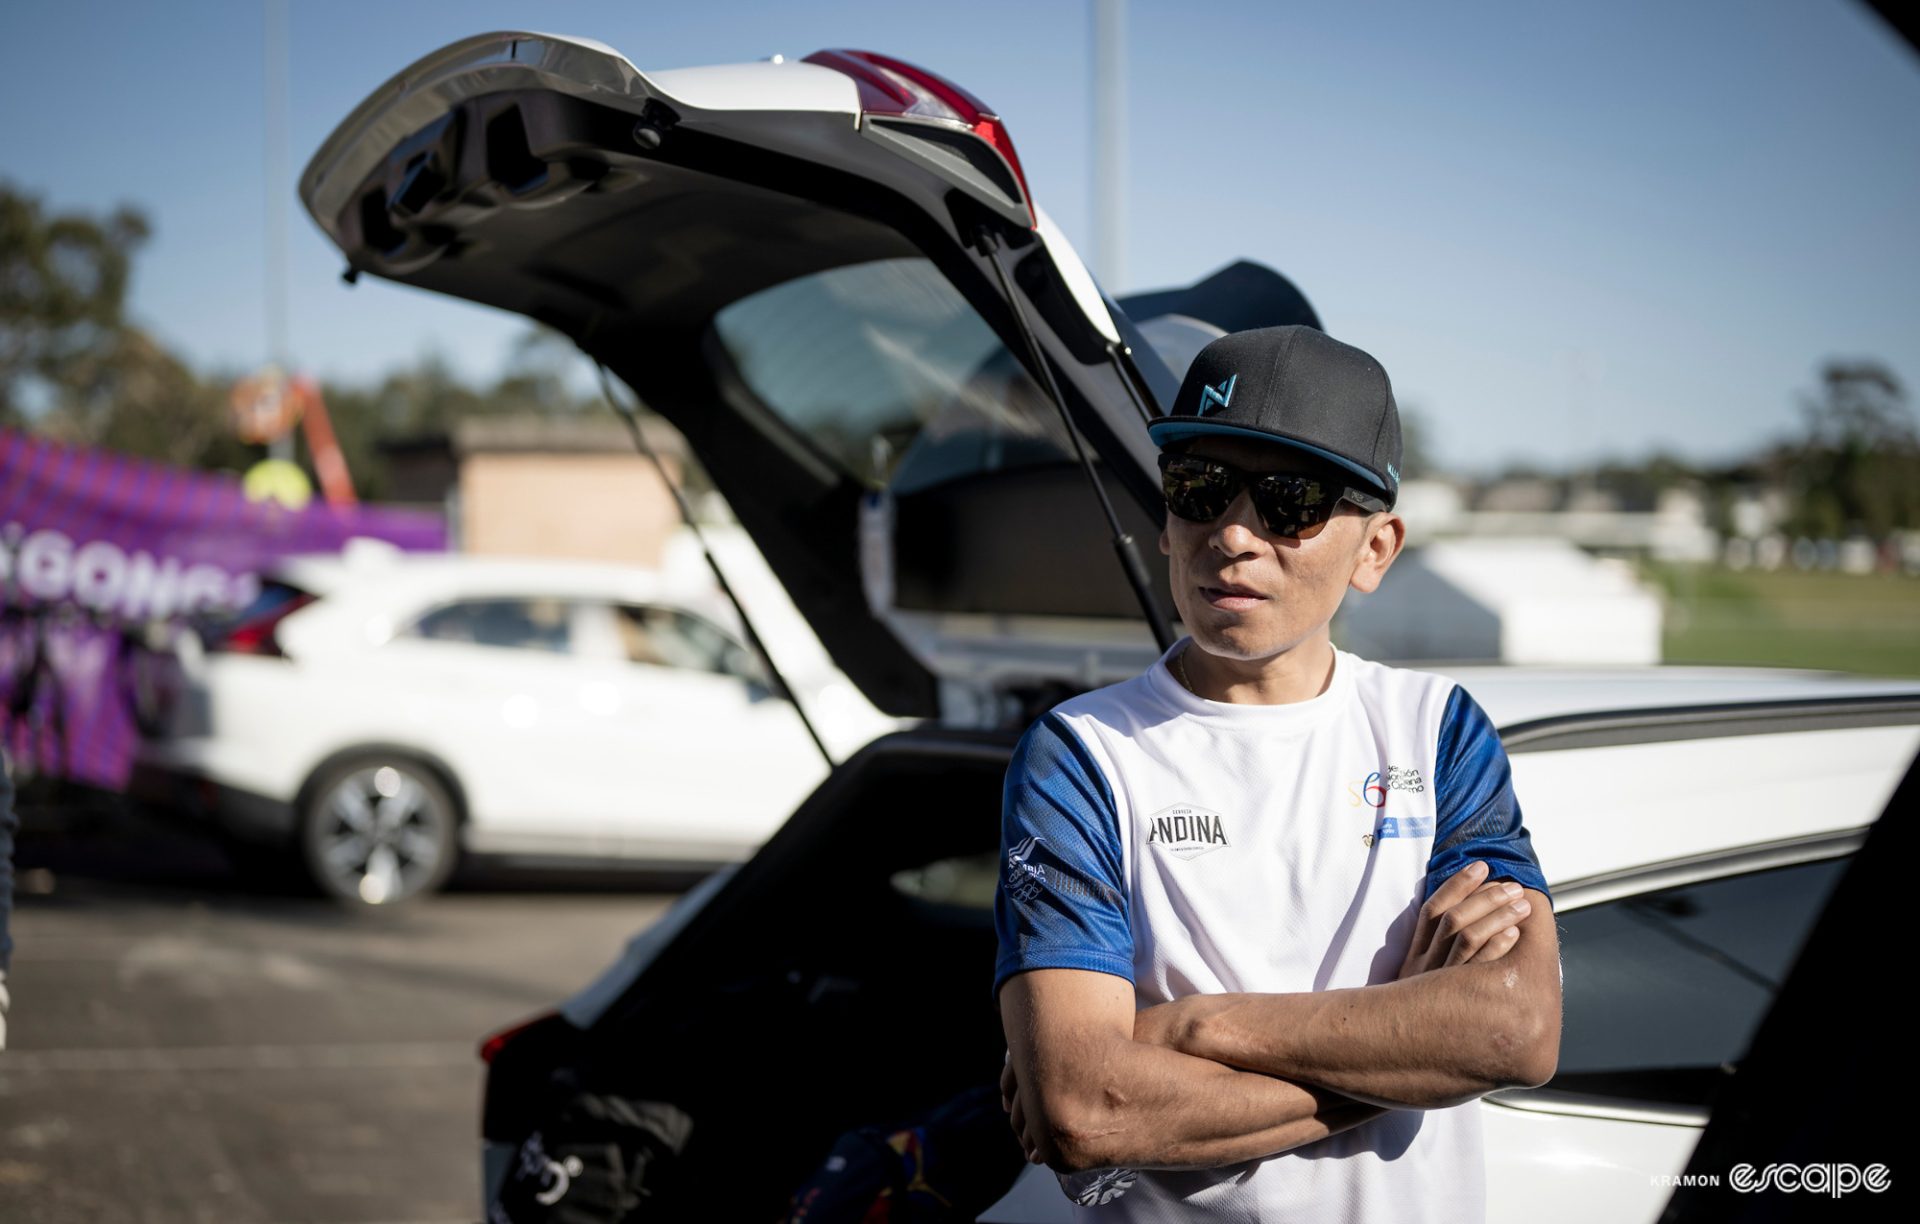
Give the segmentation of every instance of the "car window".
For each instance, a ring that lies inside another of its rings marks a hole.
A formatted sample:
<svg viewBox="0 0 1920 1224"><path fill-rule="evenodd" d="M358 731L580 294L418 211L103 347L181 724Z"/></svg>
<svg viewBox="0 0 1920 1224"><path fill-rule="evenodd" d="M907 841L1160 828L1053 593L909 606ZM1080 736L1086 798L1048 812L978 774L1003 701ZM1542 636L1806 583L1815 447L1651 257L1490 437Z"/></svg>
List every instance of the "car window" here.
<svg viewBox="0 0 1920 1224"><path fill-rule="evenodd" d="M256 596L245 606L236 610L231 609L211 608L192 617L191 622L203 641L210 644L218 640L236 626L266 617L299 601L313 598L310 592L284 580L269 578L261 581Z"/></svg>
<svg viewBox="0 0 1920 1224"><path fill-rule="evenodd" d="M845 472L870 487L903 493L984 472L1072 458L1056 410L982 319L931 261L916 257L870 261L800 277L741 299L718 312L713 325L722 347L754 394Z"/></svg>
<svg viewBox="0 0 1920 1224"><path fill-rule="evenodd" d="M301 588L283 580L269 579L262 581L255 597L247 606L233 614L233 619L242 622L262 617L296 600L306 597L309 593Z"/></svg>
<svg viewBox="0 0 1920 1224"><path fill-rule="evenodd" d="M436 609L422 616L412 629L412 636L430 640L568 654L571 648L569 627L570 611L567 601L544 598L520 599L506 598L458 601Z"/></svg>
<svg viewBox="0 0 1920 1224"><path fill-rule="evenodd" d="M1707 1106L1726 1068L1741 1058L1849 859L1839 857L1654 891L1569 911L1558 917L1564 968L1564 1020L1558 1072L1546 1089L1634 1101Z"/></svg>
<svg viewBox="0 0 1920 1224"><path fill-rule="evenodd" d="M931 902L971 909L989 914L993 911L996 889L1000 876L1001 856L996 852L945 858L893 873L889 880L894 889L908 896Z"/></svg>
<svg viewBox="0 0 1920 1224"><path fill-rule="evenodd" d="M748 651L719 629L700 618L674 609L640 605L615 605L615 625L627 658L633 662L734 676L764 683Z"/></svg>

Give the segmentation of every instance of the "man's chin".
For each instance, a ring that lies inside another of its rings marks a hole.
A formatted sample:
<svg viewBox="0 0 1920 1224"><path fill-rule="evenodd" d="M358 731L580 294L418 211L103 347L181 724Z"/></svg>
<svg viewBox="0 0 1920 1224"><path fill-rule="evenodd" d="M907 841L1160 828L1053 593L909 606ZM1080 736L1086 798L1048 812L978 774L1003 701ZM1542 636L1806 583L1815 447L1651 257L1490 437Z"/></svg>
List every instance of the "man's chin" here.
<svg viewBox="0 0 1920 1224"><path fill-rule="evenodd" d="M1186 625L1190 634L1201 649L1214 656L1246 662L1259 662L1283 653L1299 644L1302 639L1294 638L1275 626L1253 623L1250 618L1238 618L1221 623L1225 618L1210 608Z"/></svg>

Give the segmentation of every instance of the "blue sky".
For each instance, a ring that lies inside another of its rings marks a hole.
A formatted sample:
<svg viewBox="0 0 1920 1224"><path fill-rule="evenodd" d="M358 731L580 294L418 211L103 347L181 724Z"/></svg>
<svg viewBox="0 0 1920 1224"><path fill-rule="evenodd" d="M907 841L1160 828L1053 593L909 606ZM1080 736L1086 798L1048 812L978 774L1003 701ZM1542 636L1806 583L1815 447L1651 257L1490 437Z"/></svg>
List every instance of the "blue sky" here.
<svg viewBox="0 0 1920 1224"><path fill-rule="evenodd" d="M1378 355L1450 466L1481 471L1515 458L1553 464L1667 448L1704 460L1735 455L1795 427L1796 401L1826 356L1877 356L1920 393L1920 62L1860 5L1832 0L1694 0L1688 4L1358 3L1349 5L1132 1L1129 8L1129 178L1122 291L1188 282L1242 256L1275 266L1303 286L1333 333ZM267 356L262 3L65 3L15 6L9 24L15 52L0 85L0 175L60 208L143 207L156 232L135 267L134 315L207 371L251 368ZM945 74L986 99L1005 117L1036 195L1082 252L1091 256L1089 26L1085 0L904 4L383 3L292 0L288 200L305 159L360 98L418 55L471 32L521 27L599 38L647 69L739 61L841 45L883 50ZM340 284L338 258L296 203L289 210L289 316L295 365L329 376L364 381L430 350L476 380L494 377L523 326L518 320L383 283Z"/></svg>

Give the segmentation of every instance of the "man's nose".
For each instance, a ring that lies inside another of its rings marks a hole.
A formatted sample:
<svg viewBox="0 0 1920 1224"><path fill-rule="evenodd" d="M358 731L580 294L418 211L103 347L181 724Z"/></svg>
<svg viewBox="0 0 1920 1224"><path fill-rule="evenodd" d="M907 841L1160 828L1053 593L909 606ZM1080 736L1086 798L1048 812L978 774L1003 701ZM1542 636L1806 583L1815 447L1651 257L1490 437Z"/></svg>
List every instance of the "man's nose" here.
<svg viewBox="0 0 1920 1224"><path fill-rule="evenodd" d="M1260 529L1262 525L1252 504L1249 491L1242 487L1223 514L1215 522L1209 540L1213 546L1230 556L1237 556L1255 550L1261 538Z"/></svg>

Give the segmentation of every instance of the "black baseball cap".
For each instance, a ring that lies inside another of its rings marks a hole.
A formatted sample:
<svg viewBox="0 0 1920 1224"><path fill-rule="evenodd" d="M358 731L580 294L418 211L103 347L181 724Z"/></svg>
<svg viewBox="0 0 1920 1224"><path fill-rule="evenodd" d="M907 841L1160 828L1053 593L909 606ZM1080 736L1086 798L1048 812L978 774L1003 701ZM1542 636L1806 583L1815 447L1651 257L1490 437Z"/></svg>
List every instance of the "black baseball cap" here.
<svg viewBox="0 0 1920 1224"><path fill-rule="evenodd" d="M1371 355L1307 325L1290 325L1237 332L1214 339L1196 355L1185 376L1170 415L1152 420L1146 428L1157 446L1203 435L1241 436L1290 446L1338 466L1383 496L1390 507L1398 497L1402 443L1399 415L1386 371Z"/></svg>

